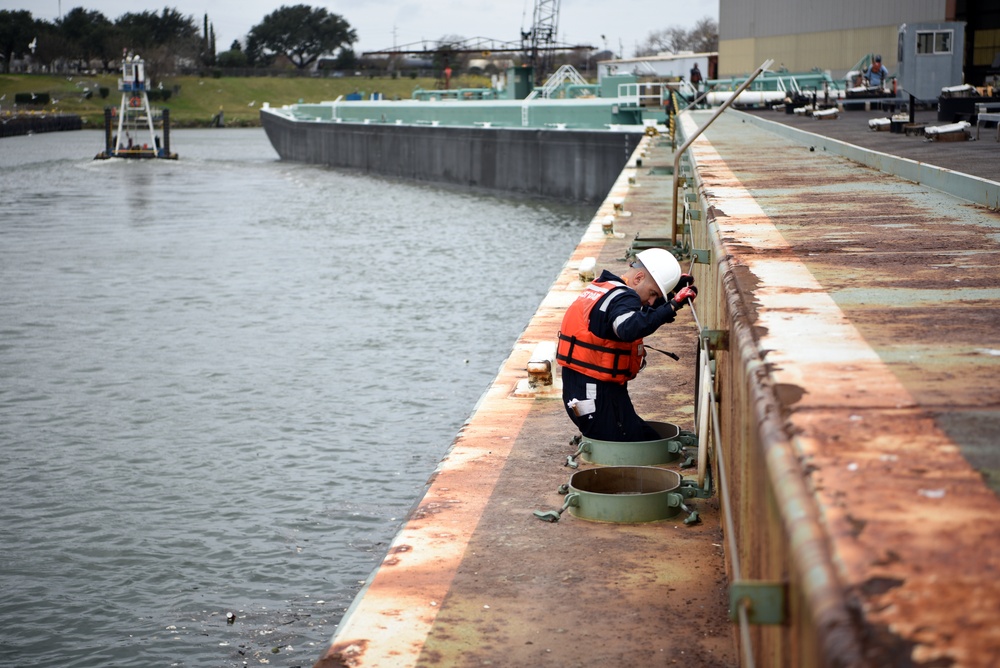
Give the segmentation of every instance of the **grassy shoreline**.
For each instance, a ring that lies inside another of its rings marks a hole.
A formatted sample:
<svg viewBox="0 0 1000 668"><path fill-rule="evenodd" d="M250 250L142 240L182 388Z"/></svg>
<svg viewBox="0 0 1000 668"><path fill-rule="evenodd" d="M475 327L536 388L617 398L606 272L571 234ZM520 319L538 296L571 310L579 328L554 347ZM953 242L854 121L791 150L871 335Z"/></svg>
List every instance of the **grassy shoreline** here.
<svg viewBox="0 0 1000 668"><path fill-rule="evenodd" d="M218 112L223 110L226 127L259 127L259 107L265 102L275 106L304 102L318 102L357 92L365 93L380 92L387 99L409 99L415 88L434 89L438 83L434 78L378 78L356 77L329 78L291 77L220 77L177 76L164 78L163 88L171 91L171 97L165 102L150 102L155 107L170 109L172 127L208 127ZM0 74L0 113L7 115L14 111L14 98L17 93L47 93L52 101L45 106L17 105L17 111L75 114L82 118L84 128L100 128L103 124L104 107L120 105L120 94L117 90L118 75L46 75ZM452 81L452 88L482 87L489 85L486 77L462 77ZM100 86L110 90L107 98L102 99L99 94ZM87 98L87 88L92 96Z"/></svg>

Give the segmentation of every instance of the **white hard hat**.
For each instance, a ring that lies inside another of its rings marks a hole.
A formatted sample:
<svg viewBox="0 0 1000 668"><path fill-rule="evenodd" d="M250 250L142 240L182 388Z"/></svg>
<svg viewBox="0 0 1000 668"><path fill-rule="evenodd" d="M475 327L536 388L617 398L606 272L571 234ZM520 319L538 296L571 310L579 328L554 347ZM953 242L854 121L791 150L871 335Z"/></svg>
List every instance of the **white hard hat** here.
<svg viewBox="0 0 1000 668"><path fill-rule="evenodd" d="M652 248L639 252L636 256L637 260L646 268L659 288L664 298L672 291L679 281L682 273L680 265L674 256L667 250L660 248Z"/></svg>

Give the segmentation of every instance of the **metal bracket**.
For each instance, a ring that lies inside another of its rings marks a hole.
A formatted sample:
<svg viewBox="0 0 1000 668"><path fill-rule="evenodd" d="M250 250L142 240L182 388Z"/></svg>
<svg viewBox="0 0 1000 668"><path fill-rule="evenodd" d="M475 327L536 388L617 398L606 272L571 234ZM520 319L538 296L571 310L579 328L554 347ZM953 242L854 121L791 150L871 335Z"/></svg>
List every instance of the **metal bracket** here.
<svg viewBox="0 0 1000 668"><path fill-rule="evenodd" d="M731 621L737 621L739 607L746 603L748 617L750 624L763 625L779 625L786 622L786 614L787 584L777 581L737 581L730 584L730 602L729 609Z"/></svg>
<svg viewBox="0 0 1000 668"><path fill-rule="evenodd" d="M712 498L715 494L709 489L704 489L698 486L694 480L683 479L679 488L680 494L685 498L699 498L703 499Z"/></svg>
<svg viewBox="0 0 1000 668"><path fill-rule="evenodd" d="M694 259L695 263L700 264L711 264L711 250L707 249L692 249L689 250L691 255Z"/></svg>
<svg viewBox="0 0 1000 668"><path fill-rule="evenodd" d="M718 350L729 350L729 334L728 330L712 330L704 327L701 333L701 338L706 340L711 348Z"/></svg>
<svg viewBox="0 0 1000 668"><path fill-rule="evenodd" d="M672 244L670 237L641 237L637 235L622 259L626 261L630 260L642 250L650 248L664 248L673 254L679 261L684 259L689 256L688 249L683 243Z"/></svg>

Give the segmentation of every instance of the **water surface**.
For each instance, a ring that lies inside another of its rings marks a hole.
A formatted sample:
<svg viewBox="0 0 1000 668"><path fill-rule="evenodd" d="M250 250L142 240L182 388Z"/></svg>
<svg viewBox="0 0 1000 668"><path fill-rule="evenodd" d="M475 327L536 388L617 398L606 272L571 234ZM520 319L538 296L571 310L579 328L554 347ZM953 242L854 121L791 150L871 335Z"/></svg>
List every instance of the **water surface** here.
<svg viewBox="0 0 1000 668"><path fill-rule="evenodd" d="M90 160L102 147L101 133L89 130L0 140L0 599L0 664L11 666L172 666L313 665L359 586L371 571L581 235L590 210L390 181L278 161L261 129L174 131L171 145L182 159L139 163Z"/></svg>

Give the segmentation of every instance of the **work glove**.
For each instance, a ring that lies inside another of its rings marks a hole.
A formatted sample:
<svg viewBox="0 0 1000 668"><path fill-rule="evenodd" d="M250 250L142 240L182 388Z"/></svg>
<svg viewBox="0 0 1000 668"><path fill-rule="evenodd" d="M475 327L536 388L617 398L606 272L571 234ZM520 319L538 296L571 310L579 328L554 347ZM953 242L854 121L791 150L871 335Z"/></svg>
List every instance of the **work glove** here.
<svg viewBox="0 0 1000 668"><path fill-rule="evenodd" d="M676 298L676 292L694 284L694 277L690 274L681 274L680 278L673 291L669 292L664 299L666 301L672 300Z"/></svg>
<svg viewBox="0 0 1000 668"><path fill-rule="evenodd" d="M677 290L690 286L694 284L694 277L689 274L682 274L675 288Z"/></svg>
<svg viewBox="0 0 1000 668"><path fill-rule="evenodd" d="M697 297L697 288L693 286L687 286L678 291L674 297L670 302L675 311L679 311L682 306L690 299L692 301Z"/></svg>

